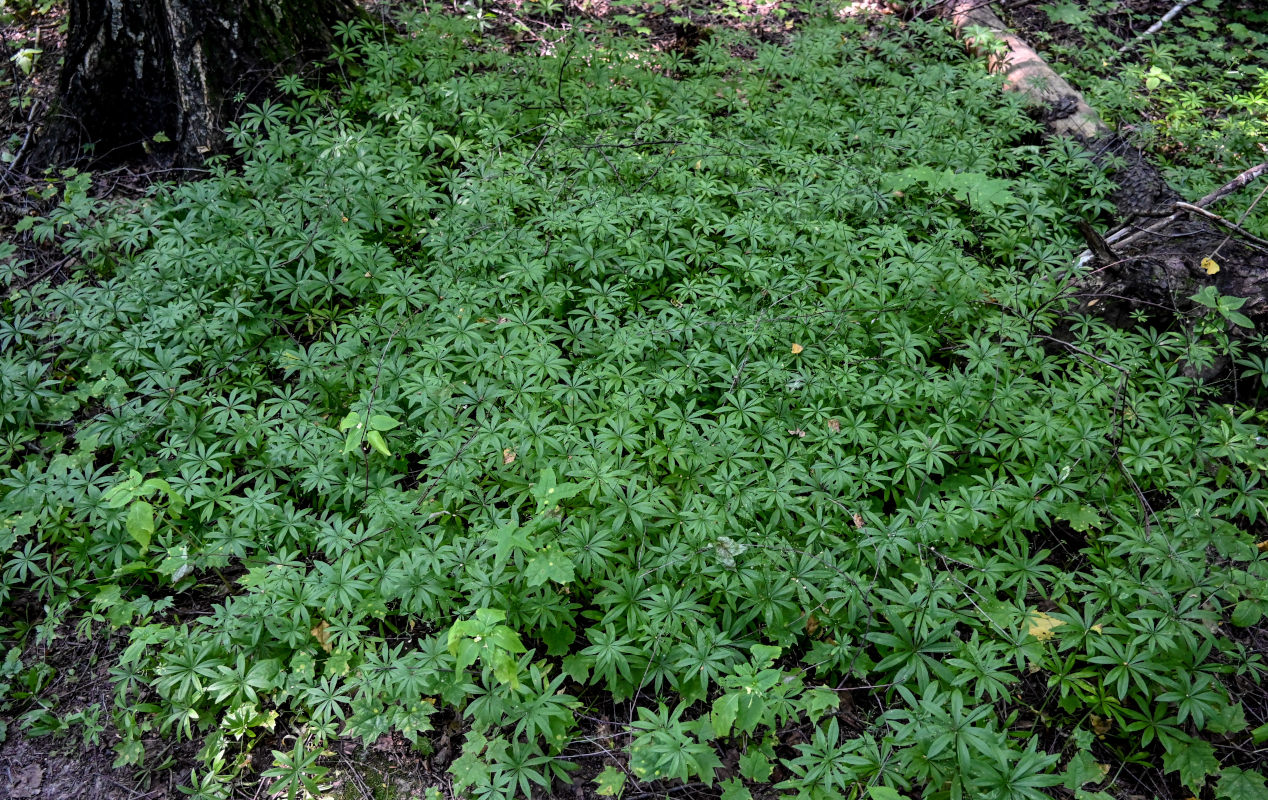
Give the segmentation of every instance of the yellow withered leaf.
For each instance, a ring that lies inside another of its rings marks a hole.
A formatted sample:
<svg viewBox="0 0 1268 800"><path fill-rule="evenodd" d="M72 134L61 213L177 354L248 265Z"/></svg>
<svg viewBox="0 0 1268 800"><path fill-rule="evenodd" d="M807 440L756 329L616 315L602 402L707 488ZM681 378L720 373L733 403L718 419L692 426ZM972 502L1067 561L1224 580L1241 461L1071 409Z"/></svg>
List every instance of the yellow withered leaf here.
<svg viewBox="0 0 1268 800"><path fill-rule="evenodd" d="M1032 612L1028 617L1027 633L1040 641L1047 641L1054 637L1054 630L1067 623L1044 612Z"/></svg>
<svg viewBox="0 0 1268 800"><path fill-rule="evenodd" d="M1220 270L1220 266L1215 260L1209 257L1206 257L1201 260L1200 265L1201 267L1207 275L1216 275Z"/></svg>
<svg viewBox="0 0 1268 800"><path fill-rule="evenodd" d="M322 649L327 653L332 653L332 645L328 622L324 620L311 630L311 633L317 640Z"/></svg>
<svg viewBox="0 0 1268 800"><path fill-rule="evenodd" d="M791 347L791 351L794 356L800 353L804 350L803 346L797 343L793 343Z"/></svg>
<svg viewBox="0 0 1268 800"><path fill-rule="evenodd" d="M504 448L503 453L503 465L510 465L516 461L517 455L515 451L510 448Z"/></svg>

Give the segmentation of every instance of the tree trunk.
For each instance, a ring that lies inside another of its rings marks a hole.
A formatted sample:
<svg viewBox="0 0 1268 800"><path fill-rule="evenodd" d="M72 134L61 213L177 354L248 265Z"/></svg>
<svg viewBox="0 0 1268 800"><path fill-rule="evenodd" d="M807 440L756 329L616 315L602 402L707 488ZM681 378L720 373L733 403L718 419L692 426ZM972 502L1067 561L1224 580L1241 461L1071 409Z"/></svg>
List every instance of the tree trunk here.
<svg viewBox="0 0 1268 800"><path fill-rule="evenodd" d="M221 146L220 124L236 94L252 99L271 88L276 67L294 68L325 51L332 41L331 24L359 13L354 0L69 0L68 41L60 81L60 107L43 134L34 160L47 164L77 159L90 144L90 156L96 163L134 158L155 146L173 153L180 163L195 163ZM170 143L154 142L157 135Z"/></svg>

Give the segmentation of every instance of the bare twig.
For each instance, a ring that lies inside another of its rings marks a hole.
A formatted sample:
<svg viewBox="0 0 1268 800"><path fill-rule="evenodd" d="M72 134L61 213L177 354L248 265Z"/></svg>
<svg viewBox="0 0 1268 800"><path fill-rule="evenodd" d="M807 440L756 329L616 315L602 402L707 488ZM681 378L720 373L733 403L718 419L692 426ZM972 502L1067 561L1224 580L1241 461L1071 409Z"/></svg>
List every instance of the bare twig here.
<svg viewBox="0 0 1268 800"><path fill-rule="evenodd" d="M1220 226L1241 236L1248 245L1264 252L1268 252L1268 241L1252 234L1237 224L1196 205L1177 201L1176 207L1190 213L1199 215L1208 219Z"/></svg>
<svg viewBox="0 0 1268 800"><path fill-rule="evenodd" d="M1257 178L1268 173L1268 161L1243 172L1223 186L1210 193L1192 204L1176 203L1175 208L1194 209L1205 215L1204 208L1222 199L1245 186ZM1184 211L1178 210L1144 228L1123 227L1105 237L1106 243L1125 245L1145 236L1158 233L1172 224L1183 216ZM1087 251L1079 257L1079 264L1085 263L1091 256L1091 252Z"/></svg>
<svg viewBox="0 0 1268 800"><path fill-rule="evenodd" d="M1193 205L1204 208L1236 191L1262 175L1268 172L1268 162L1264 162L1245 171L1228 183L1197 201Z"/></svg>
<svg viewBox="0 0 1268 800"><path fill-rule="evenodd" d="M36 127L35 118L41 103L38 99L33 99L31 105L25 125L26 131L22 144L13 158L8 165L4 174L0 179L6 182L10 174L15 172L19 163L26 151Z"/></svg>
<svg viewBox="0 0 1268 800"><path fill-rule="evenodd" d="M1155 33L1187 7L1197 1L1195 0L1182 0L1174 6L1161 18L1146 30L1134 39L1124 44L1117 52L1121 54L1132 48L1143 39Z"/></svg>

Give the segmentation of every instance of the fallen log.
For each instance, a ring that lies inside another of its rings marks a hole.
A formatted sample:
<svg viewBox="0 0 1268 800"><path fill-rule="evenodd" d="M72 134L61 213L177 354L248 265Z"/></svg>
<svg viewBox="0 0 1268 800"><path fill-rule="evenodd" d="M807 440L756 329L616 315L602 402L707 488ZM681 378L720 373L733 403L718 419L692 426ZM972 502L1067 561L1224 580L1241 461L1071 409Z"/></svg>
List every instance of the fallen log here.
<svg viewBox="0 0 1268 800"><path fill-rule="evenodd" d="M986 56L991 69L1003 75L1006 90L1020 92L1029 99L1051 135L1073 137L1084 143L1098 163L1118 163L1110 175L1119 187L1113 196L1119 223L1116 229L1103 236L1085 223L1080 227L1089 249L1078 258L1078 266L1086 270L1077 283L1076 293L1089 311L1094 309L1117 324L1126 324L1132 310L1188 309L1188 298L1205 285L1215 285L1220 293L1248 299L1242 311L1258 322L1268 321L1268 255L1258 241L1242 236L1243 229L1206 208L1268 173L1268 164L1252 168L1208 196L1187 204L1139 149L1105 123L1077 89L1063 78L983 0L945 0L939 11L953 23L968 47ZM1217 270L1213 273L1204 259L1216 259Z"/></svg>

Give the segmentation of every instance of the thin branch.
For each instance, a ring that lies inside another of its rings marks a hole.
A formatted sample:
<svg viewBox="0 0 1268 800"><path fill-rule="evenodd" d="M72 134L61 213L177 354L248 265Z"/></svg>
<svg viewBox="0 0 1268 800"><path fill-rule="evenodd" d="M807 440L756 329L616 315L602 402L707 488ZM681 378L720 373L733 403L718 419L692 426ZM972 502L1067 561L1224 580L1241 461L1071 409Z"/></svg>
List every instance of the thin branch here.
<svg viewBox="0 0 1268 800"><path fill-rule="evenodd" d="M1150 36L1158 31L1168 22L1190 5L1196 2L1196 0L1181 0L1149 28L1134 39L1124 44L1117 52L1121 54L1132 48L1143 39Z"/></svg>
<svg viewBox="0 0 1268 800"><path fill-rule="evenodd" d="M1268 172L1268 162L1264 162L1245 171L1228 183L1197 201L1194 205L1204 208L1245 186L1255 179Z"/></svg>
<svg viewBox="0 0 1268 800"><path fill-rule="evenodd" d="M1237 191L1264 174L1268 174L1268 161L1246 170L1224 185L1195 202L1191 205L1203 209ZM1181 217L1182 213L1177 211L1159 219L1149 226L1143 228L1127 225L1105 236L1107 244L1126 245L1150 234L1158 234ZM1077 260L1081 266L1091 259L1091 250L1085 250Z"/></svg>
<svg viewBox="0 0 1268 800"><path fill-rule="evenodd" d="M1176 202L1176 207L1183 210L1206 218L1244 238L1247 244L1260 251L1268 253L1268 241L1252 234L1237 224L1198 206L1182 202Z"/></svg>

